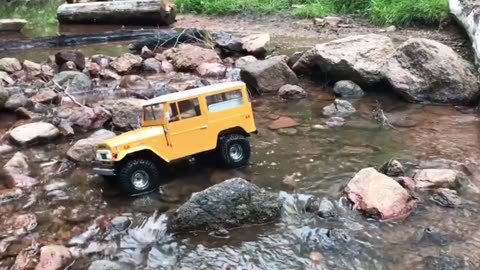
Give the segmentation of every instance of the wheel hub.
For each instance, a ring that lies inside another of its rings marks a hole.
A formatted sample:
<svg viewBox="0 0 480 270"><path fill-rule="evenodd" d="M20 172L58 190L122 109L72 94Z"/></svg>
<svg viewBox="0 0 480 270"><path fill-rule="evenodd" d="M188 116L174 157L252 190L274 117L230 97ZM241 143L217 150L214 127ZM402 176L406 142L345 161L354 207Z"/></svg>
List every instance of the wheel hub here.
<svg viewBox="0 0 480 270"><path fill-rule="evenodd" d="M147 188L149 184L149 176L147 172L143 170L138 170L133 173L131 179L133 187L138 190L143 190Z"/></svg>
<svg viewBox="0 0 480 270"><path fill-rule="evenodd" d="M229 155L234 161L238 161L242 159L244 155L243 149L240 144L234 143L236 144L232 144L229 149Z"/></svg>

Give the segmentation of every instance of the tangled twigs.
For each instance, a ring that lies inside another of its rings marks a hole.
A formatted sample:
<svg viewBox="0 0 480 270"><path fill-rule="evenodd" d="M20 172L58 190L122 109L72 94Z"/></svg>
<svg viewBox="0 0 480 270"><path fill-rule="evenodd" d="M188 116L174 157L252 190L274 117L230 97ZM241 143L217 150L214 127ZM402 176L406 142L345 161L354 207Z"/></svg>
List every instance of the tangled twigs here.
<svg viewBox="0 0 480 270"><path fill-rule="evenodd" d="M75 104L81 107L85 107L86 106L80 103L72 96L68 93L67 89L66 89L60 85L54 80L51 81L55 84L55 85L57 88L57 90L54 90L55 92L60 93L66 96L72 100Z"/></svg>
<svg viewBox="0 0 480 270"><path fill-rule="evenodd" d="M373 118L383 127L388 127L393 129L396 130L396 128L391 124L389 120L384 113L384 112L379 101L377 99L376 101L376 105L372 113Z"/></svg>

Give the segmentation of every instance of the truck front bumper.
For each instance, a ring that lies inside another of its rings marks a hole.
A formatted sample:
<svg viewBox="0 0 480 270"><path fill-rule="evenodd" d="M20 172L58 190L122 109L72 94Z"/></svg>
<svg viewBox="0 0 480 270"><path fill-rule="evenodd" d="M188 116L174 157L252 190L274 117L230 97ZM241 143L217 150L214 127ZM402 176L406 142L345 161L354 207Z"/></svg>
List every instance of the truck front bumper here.
<svg viewBox="0 0 480 270"><path fill-rule="evenodd" d="M93 173L103 176L115 176L115 170L111 168L93 168Z"/></svg>
<svg viewBox="0 0 480 270"><path fill-rule="evenodd" d="M94 174L97 174L103 176L115 176L115 167L113 163L107 162L103 162L95 161L93 164L93 168L92 170Z"/></svg>

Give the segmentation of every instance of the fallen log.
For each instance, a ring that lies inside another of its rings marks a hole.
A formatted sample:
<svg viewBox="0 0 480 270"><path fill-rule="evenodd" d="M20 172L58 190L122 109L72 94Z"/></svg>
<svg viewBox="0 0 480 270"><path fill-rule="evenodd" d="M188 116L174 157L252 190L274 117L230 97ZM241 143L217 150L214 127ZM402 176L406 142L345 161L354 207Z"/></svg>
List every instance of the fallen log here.
<svg viewBox="0 0 480 270"><path fill-rule="evenodd" d="M75 23L84 24L115 24L138 25L169 25L174 23L176 15L176 6L169 0L125 0L123 1L91 2L87 3L63 4L57 9L57 18L60 23L67 24Z"/></svg>
<svg viewBox="0 0 480 270"><path fill-rule="evenodd" d="M13 41L9 40L4 41L0 41L0 53L3 53L21 50L41 48L68 47L90 44L94 44L111 42L122 41L137 40L155 37L159 35L164 35L167 33L172 34L177 32L170 30L157 30L152 29L148 30L125 30L109 31L101 33L73 35L65 35L50 37L44 37L32 39L20 40Z"/></svg>

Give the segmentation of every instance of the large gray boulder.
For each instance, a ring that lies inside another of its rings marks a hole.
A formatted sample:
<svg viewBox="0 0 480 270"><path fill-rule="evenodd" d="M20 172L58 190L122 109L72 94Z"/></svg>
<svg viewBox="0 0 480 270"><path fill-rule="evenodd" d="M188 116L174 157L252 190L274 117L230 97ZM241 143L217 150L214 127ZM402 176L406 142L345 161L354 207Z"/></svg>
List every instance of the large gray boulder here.
<svg viewBox="0 0 480 270"><path fill-rule="evenodd" d="M255 90L260 94L276 94L281 87L287 84L294 85L298 85L298 79L294 72L290 69L286 63L277 59L268 59L266 60L247 62L241 66L241 79L250 87Z"/></svg>
<svg viewBox="0 0 480 270"><path fill-rule="evenodd" d="M472 45L476 62L478 65L480 58L480 32L479 28L480 24L480 20L478 20L479 14L480 16L480 11L477 0L448 0L449 4L450 12L464 29L470 38Z"/></svg>
<svg viewBox="0 0 480 270"><path fill-rule="evenodd" d="M479 86L477 78L472 71L473 67L463 59L449 47L436 41L425 39L415 38L407 41L399 47L393 56L389 58L385 71L385 74L394 91L399 94L407 100L413 102L426 102L446 104L471 104L477 100L479 93Z"/></svg>
<svg viewBox="0 0 480 270"><path fill-rule="evenodd" d="M221 63L221 59L214 50L208 49L193 45L189 44L183 44L175 48L171 49L164 52L164 55L171 61L173 65L177 70L184 71L193 71L199 66L204 63Z"/></svg>
<svg viewBox="0 0 480 270"><path fill-rule="evenodd" d="M67 152L67 156L71 159L78 162L83 163L87 163L92 162L95 158L96 152L96 145L104 140L112 138L116 136L113 132L106 130L102 129L95 132L86 139L82 139L76 142Z"/></svg>
<svg viewBox="0 0 480 270"><path fill-rule="evenodd" d="M141 123L141 119L142 107L145 100L137 99L122 99L117 101L113 104L112 111L112 116L113 124L118 128L122 130L126 130L138 128Z"/></svg>
<svg viewBox="0 0 480 270"><path fill-rule="evenodd" d="M53 139L53 138L57 137L60 133L58 129L50 123L40 122L34 122L36 123L31 123L20 126L13 129L10 133L10 137L17 143L23 145L33 143L40 141Z"/></svg>
<svg viewBox="0 0 480 270"><path fill-rule="evenodd" d="M266 191L243 179L239 178L234 178L213 186L203 191L193 194L191 198L184 204L176 210L169 220L169 229L176 232L198 230L214 230L231 228L249 224L259 224L272 221L279 217L282 204L277 195Z"/></svg>
<svg viewBox="0 0 480 270"><path fill-rule="evenodd" d="M354 36L336 40L322 44L318 44L310 50L304 53L302 57L293 65L293 70L298 73L319 71L337 80L350 80L360 85L372 85L380 82L384 79L383 68L385 63L388 58L394 51L394 45L390 38L385 36L374 34Z"/></svg>
<svg viewBox="0 0 480 270"><path fill-rule="evenodd" d="M81 72L75 71L64 71L59 73L54 76L53 80L66 89L68 86L68 90L73 91L90 91L92 88L92 82L90 78L88 76Z"/></svg>

